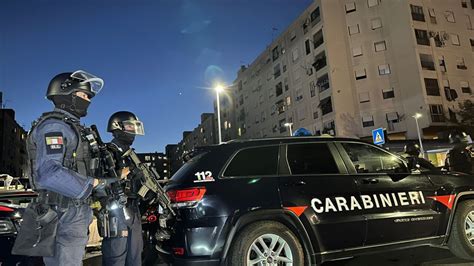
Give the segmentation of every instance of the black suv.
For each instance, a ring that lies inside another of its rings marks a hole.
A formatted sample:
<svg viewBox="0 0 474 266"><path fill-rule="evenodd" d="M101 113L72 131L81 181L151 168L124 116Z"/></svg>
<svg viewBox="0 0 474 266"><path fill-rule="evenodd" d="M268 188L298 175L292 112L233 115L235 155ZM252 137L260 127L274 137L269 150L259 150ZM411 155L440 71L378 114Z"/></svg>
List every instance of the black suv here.
<svg viewBox="0 0 474 266"><path fill-rule="evenodd" d="M174 264L201 265L225 264L236 265L308 265L367 253L422 246L449 247L454 254L465 259L474 259L474 178L468 175L409 169L405 160L377 146L352 139L311 137L290 137L284 138L238 141L202 148L172 178L166 190L178 213L176 220L160 224L172 232L171 237L162 247L170 252Z"/></svg>

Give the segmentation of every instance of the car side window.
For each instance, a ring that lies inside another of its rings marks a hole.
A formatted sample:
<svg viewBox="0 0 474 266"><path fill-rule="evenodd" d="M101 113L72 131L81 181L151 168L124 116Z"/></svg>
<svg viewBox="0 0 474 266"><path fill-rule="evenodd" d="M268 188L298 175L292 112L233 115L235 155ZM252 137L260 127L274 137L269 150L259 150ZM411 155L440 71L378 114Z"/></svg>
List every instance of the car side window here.
<svg viewBox="0 0 474 266"><path fill-rule="evenodd" d="M358 173L404 173L408 171L405 165L402 160L395 156L391 154L371 146L359 143L341 143L345 149L357 172Z"/></svg>
<svg viewBox="0 0 474 266"><path fill-rule="evenodd" d="M230 163L224 172L224 176L229 177L245 176L266 175L277 175L278 157L279 150L279 146L267 146L265 147L261 147L244 149L240 151L235 155Z"/></svg>
<svg viewBox="0 0 474 266"><path fill-rule="evenodd" d="M338 174L339 172L338 168L334 159L326 143L308 143L306 144L292 144L288 145L287 154L288 161L291 172L293 175L304 174Z"/></svg>

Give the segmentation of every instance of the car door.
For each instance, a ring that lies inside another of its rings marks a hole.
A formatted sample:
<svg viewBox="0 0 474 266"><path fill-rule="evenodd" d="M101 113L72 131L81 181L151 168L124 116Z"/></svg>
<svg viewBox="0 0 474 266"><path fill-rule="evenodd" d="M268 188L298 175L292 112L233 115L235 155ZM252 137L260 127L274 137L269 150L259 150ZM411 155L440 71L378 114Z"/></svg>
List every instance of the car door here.
<svg viewBox="0 0 474 266"><path fill-rule="evenodd" d="M361 209L363 209L368 223L366 246L432 237L436 236L439 224L440 214L432 208L434 202L429 197L434 195L436 189L425 174L410 172L401 158L373 145L356 142L340 142L336 145L341 152L341 156L346 163L348 170L356 181L361 197L359 203Z"/></svg>
<svg viewBox="0 0 474 266"><path fill-rule="evenodd" d="M321 252L334 251L352 247L362 246L365 236L366 222L361 211L351 211L348 206L351 197L358 197L359 193L354 179L348 174L343 162L333 143L319 142L286 144L282 146L281 158L282 166L279 172L279 188L283 207L296 213L304 225L315 247Z"/></svg>

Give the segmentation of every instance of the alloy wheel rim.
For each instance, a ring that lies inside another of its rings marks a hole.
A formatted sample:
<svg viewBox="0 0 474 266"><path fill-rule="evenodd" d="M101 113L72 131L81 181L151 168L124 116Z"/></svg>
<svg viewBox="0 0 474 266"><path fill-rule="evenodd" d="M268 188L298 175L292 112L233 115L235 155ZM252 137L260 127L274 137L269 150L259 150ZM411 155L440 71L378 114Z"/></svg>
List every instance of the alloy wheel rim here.
<svg viewBox="0 0 474 266"><path fill-rule="evenodd" d="M464 231L468 241L472 247L473 245L474 247L474 211L470 211L467 216L466 215L465 222Z"/></svg>
<svg viewBox="0 0 474 266"><path fill-rule="evenodd" d="M250 266L254 265L259 266L273 265L292 266L293 264L293 254L289 245L283 238L275 234L265 234L260 236L252 242L247 253L247 265Z"/></svg>

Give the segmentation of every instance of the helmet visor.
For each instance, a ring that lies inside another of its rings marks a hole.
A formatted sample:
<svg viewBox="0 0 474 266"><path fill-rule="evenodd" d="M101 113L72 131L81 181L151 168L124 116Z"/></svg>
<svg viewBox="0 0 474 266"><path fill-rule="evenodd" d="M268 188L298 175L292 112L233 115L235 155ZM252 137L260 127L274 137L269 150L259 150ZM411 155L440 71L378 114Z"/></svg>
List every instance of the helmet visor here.
<svg viewBox="0 0 474 266"><path fill-rule="evenodd" d="M80 81L81 84L89 84L91 88L91 90L95 95L100 92L101 89L103 88L104 82L102 79L94 75L89 73L82 70L78 70L71 74L71 78L73 78Z"/></svg>
<svg viewBox="0 0 474 266"><path fill-rule="evenodd" d="M144 127L142 122L137 120L127 120L122 122L123 127L123 131L131 134L138 135L144 135Z"/></svg>

